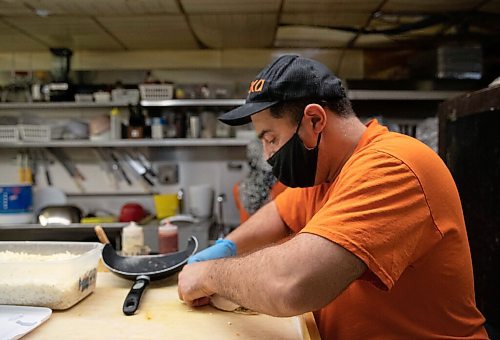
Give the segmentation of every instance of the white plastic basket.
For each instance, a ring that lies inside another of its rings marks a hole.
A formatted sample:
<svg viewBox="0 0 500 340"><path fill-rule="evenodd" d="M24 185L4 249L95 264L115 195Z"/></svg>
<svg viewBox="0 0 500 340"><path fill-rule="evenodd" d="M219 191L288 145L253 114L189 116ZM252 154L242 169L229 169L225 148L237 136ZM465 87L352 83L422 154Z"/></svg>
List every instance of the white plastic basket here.
<svg viewBox="0 0 500 340"><path fill-rule="evenodd" d="M20 125L20 135L21 139L25 141L36 142L46 142L52 140L52 130L51 126L47 125Z"/></svg>
<svg viewBox="0 0 500 340"><path fill-rule="evenodd" d="M120 102L134 104L138 104L139 100L139 90L135 89L113 89L111 92L111 97L113 102Z"/></svg>
<svg viewBox="0 0 500 340"><path fill-rule="evenodd" d="M155 101L168 100L173 98L174 86L173 84L139 84L139 88L142 100Z"/></svg>
<svg viewBox="0 0 500 340"><path fill-rule="evenodd" d="M18 126L12 125L3 125L5 126L0 126L0 142L5 142L3 143L10 142L15 142L19 141L19 131Z"/></svg>
<svg viewBox="0 0 500 340"><path fill-rule="evenodd" d="M84 103L93 102L93 95L91 94L75 94L75 101L79 103Z"/></svg>

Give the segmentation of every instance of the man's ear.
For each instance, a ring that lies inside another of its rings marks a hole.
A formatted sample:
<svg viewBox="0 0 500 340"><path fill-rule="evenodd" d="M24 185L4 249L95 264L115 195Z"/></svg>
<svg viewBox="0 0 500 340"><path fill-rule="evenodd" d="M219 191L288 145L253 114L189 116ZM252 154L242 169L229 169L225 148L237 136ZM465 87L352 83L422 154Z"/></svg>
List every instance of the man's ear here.
<svg viewBox="0 0 500 340"><path fill-rule="evenodd" d="M325 127L327 119L327 113L321 105L317 104L310 104L305 107L304 112L304 117L309 121L313 128L314 133L317 134L321 133Z"/></svg>
<svg viewBox="0 0 500 340"><path fill-rule="evenodd" d="M317 104L310 104L305 107L304 111L304 115L302 124L309 127L305 129L301 129L301 138L304 144L308 148L312 148L316 147L318 139L319 134L323 131L326 126L327 114L322 106Z"/></svg>

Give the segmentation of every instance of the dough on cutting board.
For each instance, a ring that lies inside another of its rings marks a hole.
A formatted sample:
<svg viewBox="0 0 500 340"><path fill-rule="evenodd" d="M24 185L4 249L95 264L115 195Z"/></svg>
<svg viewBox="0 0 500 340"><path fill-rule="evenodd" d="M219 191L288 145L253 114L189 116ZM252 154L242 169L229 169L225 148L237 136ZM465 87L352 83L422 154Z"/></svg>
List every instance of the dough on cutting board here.
<svg viewBox="0 0 500 340"><path fill-rule="evenodd" d="M237 304L219 295L215 294L211 296L210 303L211 305L220 310L237 313L242 314L253 315L260 314L256 312L244 307Z"/></svg>

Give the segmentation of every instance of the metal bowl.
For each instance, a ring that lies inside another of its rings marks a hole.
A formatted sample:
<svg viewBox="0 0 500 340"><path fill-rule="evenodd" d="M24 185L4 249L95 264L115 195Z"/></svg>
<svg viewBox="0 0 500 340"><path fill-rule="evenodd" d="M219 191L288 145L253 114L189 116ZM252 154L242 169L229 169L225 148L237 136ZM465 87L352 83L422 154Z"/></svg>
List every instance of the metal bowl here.
<svg viewBox="0 0 500 340"><path fill-rule="evenodd" d="M41 209L38 215L38 219L39 223L43 226L52 225L69 225L73 223L79 223L82 217L82 213L81 209L75 206L71 205L51 205L45 207Z"/></svg>

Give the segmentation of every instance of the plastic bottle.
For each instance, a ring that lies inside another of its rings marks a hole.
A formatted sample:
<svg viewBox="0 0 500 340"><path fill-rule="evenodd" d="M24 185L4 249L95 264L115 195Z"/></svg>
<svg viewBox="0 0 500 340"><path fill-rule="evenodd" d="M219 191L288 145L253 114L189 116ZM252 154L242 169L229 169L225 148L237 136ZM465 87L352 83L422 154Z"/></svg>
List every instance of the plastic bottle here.
<svg viewBox="0 0 500 340"><path fill-rule="evenodd" d="M151 137L154 139L160 139L164 138L164 129L165 123L163 118L161 117L154 117L153 119L152 117L151 133Z"/></svg>
<svg viewBox="0 0 500 340"><path fill-rule="evenodd" d="M110 135L113 140L121 139L121 116L120 112L118 108L113 108L110 113L110 130L111 134Z"/></svg>
<svg viewBox="0 0 500 340"><path fill-rule="evenodd" d="M158 227L158 235L159 253L169 253L178 251L178 226L168 223Z"/></svg>
<svg viewBox="0 0 500 340"><path fill-rule="evenodd" d="M144 132L146 125L145 121L145 117L140 106L135 106L129 105L130 116L129 117L128 138L135 139L140 139L144 138Z"/></svg>
<svg viewBox="0 0 500 340"><path fill-rule="evenodd" d="M142 227L138 225L134 222L130 222L130 224L124 227L122 231L122 249L123 255L140 255L144 247L144 232Z"/></svg>

